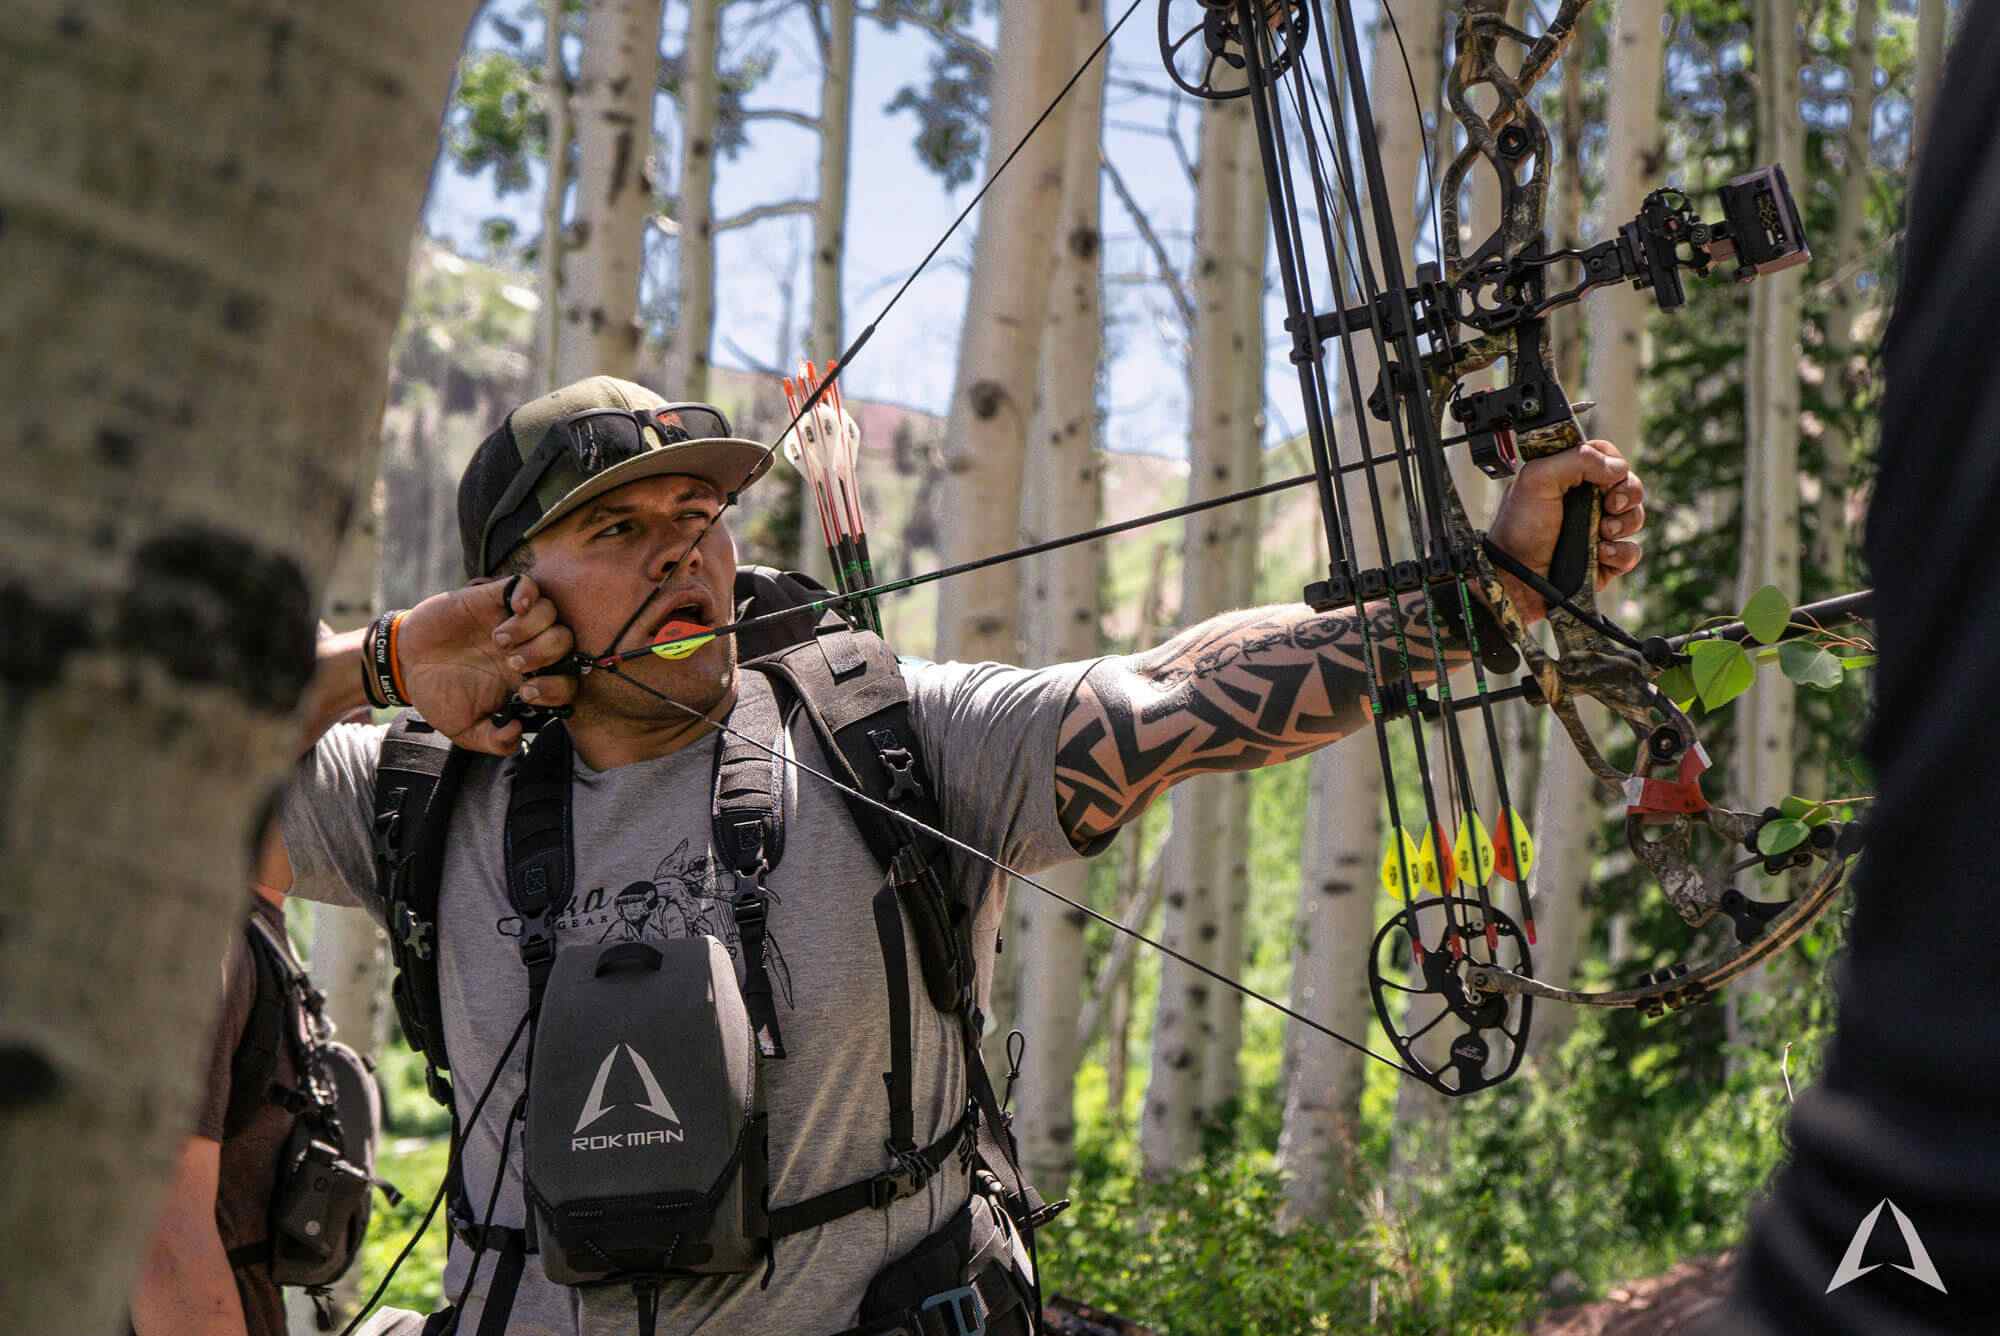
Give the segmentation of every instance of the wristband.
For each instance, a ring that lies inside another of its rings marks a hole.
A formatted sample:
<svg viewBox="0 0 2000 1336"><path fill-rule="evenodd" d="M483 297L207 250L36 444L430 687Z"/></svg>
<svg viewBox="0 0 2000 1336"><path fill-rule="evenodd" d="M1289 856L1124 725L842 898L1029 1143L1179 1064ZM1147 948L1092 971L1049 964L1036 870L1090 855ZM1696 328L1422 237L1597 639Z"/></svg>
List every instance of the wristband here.
<svg viewBox="0 0 2000 1336"><path fill-rule="evenodd" d="M364 696L371 708L378 709L390 709L389 703L380 697L373 672L371 648L373 637L372 627L370 633L364 637L363 651L360 666L360 675Z"/></svg>
<svg viewBox="0 0 2000 1336"><path fill-rule="evenodd" d="M400 626L408 613L398 610L389 624L389 662L391 677L396 696L400 698L402 704L407 708L411 703L400 672L399 641Z"/></svg>
<svg viewBox="0 0 2000 1336"><path fill-rule="evenodd" d="M399 673L395 664L395 630L403 614L397 610L383 613L375 622L364 643L364 672L372 682L374 690L368 694L378 708L408 708L410 703L400 690Z"/></svg>

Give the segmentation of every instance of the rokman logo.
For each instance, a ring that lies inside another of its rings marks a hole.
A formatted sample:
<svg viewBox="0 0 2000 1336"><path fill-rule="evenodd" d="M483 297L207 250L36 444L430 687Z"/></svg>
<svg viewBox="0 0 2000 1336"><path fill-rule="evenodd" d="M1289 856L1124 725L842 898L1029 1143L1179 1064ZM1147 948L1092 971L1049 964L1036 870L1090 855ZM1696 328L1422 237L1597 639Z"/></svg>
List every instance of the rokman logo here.
<svg viewBox="0 0 2000 1336"><path fill-rule="evenodd" d="M573 1130L571 1151L595 1150L678 1143L686 1139L680 1120L644 1057L628 1044L616 1044L608 1051L598 1068L585 1105ZM619 1107L641 1108L670 1123L672 1127L620 1133L582 1135L585 1129ZM631 1105L605 1104L604 1099L609 1079L621 1051L627 1055L643 1086L646 1098Z"/></svg>
<svg viewBox="0 0 2000 1336"><path fill-rule="evenodd" d="M1913 1224L1907 1215L1889 1199L1884 1198L1861 1221L1825 1292L1830 1293L1879 1268L1880 1263L1863 1266L1859 1264L1885 1206L1893 1215L1910 1257L1910 1265L1891 1264L1894 1268L1942 1293L1948 1293Z"/></svg>

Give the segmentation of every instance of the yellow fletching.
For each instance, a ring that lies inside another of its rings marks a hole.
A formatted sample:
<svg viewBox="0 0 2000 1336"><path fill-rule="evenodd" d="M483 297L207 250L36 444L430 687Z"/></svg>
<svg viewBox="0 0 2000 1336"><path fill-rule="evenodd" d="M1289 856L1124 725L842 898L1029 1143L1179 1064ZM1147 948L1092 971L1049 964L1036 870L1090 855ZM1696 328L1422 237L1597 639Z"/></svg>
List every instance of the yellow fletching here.
<svg viewBox="0 0 2000 1336"><path fill-rule="evenodd" d="M1385 891L1395 897L1408 898L1409 889L1405 874L1406 867L1410 875L1416 875L1419 856L1418 848L1406 831L1392 831L1381 865L1382 884Z"/></svg>
<svg viewBox="0 0 2000 1336"><path fill-rule="evenodd" d="M1513 809L1504 807L1496 824L1495 855L1495 866L1501 877L1518 884L1526 881L1532 869L1535 853L1533 841L1525 823Z"/></svg>
<svg viewBox="0 0 2000 1336"><path fill-rule="evenodd" d="M1457 868L1461 881L1476 888L1489 882L1497 867L1496 849L1484 823L1474 813L1465 813L1459 824L1454 849Z"/></svg>

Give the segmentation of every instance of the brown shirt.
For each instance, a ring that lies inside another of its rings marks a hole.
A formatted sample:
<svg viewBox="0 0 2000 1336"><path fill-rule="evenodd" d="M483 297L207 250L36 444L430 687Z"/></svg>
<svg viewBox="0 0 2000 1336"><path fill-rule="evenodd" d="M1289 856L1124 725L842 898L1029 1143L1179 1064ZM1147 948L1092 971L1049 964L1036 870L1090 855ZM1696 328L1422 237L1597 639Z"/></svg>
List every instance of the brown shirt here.
<svg viewBox="0 0 2000 1336"><path fill-rule="evenodd" d="M256 992L257 970L248 943L240 933L232 945L225 971L225 1000L211 1049L204 1097L198 1112L194 1134L221 1142L216 1217L222 1246L229 1252L267 1240L269 1211L281 1154L293 1127L293 1115L267 1100L235 1135L224 1135L231 1094L232 1061L249 1021ZM234 1267L249 1336L285 1336L285 1306L280 1289L271 1279L268 1263L260 1261ZM261 896L254 896L252 909L289 948L282 910ZM274 1080L281 1085L296 1085L298 1074L294 1053L288 1048L281 1050Z"/></svg>

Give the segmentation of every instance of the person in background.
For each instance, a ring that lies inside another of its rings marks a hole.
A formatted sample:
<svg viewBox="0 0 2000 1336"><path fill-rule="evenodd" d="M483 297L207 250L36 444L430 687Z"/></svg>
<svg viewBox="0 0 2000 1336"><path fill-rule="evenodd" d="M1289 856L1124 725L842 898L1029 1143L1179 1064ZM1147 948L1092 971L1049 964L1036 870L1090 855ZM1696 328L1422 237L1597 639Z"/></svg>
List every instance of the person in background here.
<svg viewBox="0 0 2000 1336"><path fill-rule="evenodd" d="M256 1100L232 1126L232 1103L240 1109L251 1101L233 1099L232 1073L257 995L257 971L246 932L236 934L221 972L223 1005L207 1055L207 1072L193 1130L182 1148L131 1301L134 1336L285 1336L286 1316L282 1291L272 1278L266 1249L269 1213L281 1152L292 1132L295 1116L276 1101ZM292 875L274 830L262 841L247 913L261 918L279 942L286 942L283 906ZM279 1049L277 1079L288 1084L298 1080L290 1045Z"/></svg>

